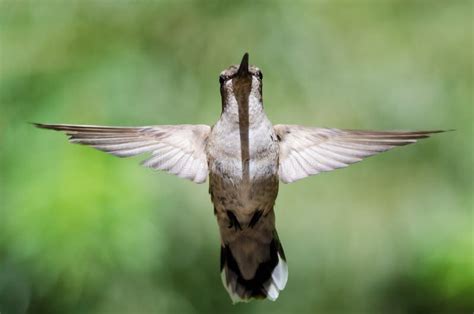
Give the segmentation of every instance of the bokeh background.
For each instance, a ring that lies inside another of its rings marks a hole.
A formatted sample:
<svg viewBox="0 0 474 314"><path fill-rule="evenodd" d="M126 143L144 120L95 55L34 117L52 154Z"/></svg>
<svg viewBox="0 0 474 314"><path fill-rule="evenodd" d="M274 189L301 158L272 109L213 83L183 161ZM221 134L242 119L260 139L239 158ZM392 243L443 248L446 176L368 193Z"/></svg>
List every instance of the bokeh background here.
<svg viewBox="0 0 474 314"><path fill-rule="evenodd" d="M336 1L332 2L262 1L255 3L233 1L132 1L0 1L0 313L17 313L470 313L474 310L473 207L473 1ZM206 184L200 185L138 166L139 158L124 160L84 147L68 144L62 134L33 128L28 122L70 123L136 126L157 124L214 123L220 114L218 72L239 60L246 50L264 73L264 103L272 122L360 129L457 129L417 144L391 151L350 167L281 186L276 208L278 230L289 261L289 283L278 300L232 305L220 281L218 232Z"/></svg>

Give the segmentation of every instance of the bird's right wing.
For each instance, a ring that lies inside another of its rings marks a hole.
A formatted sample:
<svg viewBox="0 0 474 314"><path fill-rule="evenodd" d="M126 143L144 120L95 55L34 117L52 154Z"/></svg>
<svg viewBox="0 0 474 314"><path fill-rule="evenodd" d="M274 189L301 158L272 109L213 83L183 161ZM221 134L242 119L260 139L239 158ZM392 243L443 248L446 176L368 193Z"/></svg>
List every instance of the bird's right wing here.
<svg viewBox="0 0 474 314"><path fill-rule="evenodd" d="M424 131L364 131L306 127L295 125L274 125L280 147L279 176L283 183L290 183L308 176L344 167L368 157L398 146L414 143L419 139L426 138L435 133L443 132L442 130Z"/></svg>
<svg viewBox="0 0 474 314"><path fill-rule="evenodd" d="M199 183L205 182L208 175L208 168L205 147L210 130L208 125L170 125L135 127L118 127L60 124L35 124L38 128L50 129L63 132L68 136L71 143L84 144L119 157L129 157L144 153L151 152L151 157L142 162L144 166L155 169L163 170L194 182Z"/></svg>

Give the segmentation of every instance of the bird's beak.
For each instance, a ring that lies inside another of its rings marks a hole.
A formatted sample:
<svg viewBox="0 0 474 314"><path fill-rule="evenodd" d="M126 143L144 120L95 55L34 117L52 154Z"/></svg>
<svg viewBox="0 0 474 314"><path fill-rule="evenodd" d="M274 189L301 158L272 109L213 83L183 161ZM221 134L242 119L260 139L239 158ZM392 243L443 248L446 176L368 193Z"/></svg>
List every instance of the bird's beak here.
<svg viewBox="0 0 474 314"><path fill-rule="evenodd" d="M249 54L247 53L245 53L240 64L237 74L240 77L248 76L250 74L249 71L249 66L248 62L249 58Z"/></svg>

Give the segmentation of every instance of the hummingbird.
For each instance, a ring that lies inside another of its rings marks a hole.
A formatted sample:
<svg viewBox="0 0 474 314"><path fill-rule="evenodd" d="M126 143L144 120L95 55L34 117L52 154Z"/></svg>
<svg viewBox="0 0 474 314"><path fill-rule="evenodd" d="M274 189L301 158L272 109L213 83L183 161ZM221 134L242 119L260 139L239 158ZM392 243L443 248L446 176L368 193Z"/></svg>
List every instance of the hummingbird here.
<svg viewBox="0 0 474 314"><path fill-rule="evenodd" d="M249 54L245 53L239 65L232 65L220 73L221 114L214 126L202 125L165 125L130 127L34 123L39 128L60 131L68 135L70 142L89 146L119 157L127 157L148 153L148 158L142 162L142 166L164 171L197 183L204 183L209 177L209 191L221 238L220 270L223 284L234 303L254 299L267 299L275 301L287 283L288 271L285 254L276 230L274 208L279 188L279 182L291 183L309 176L345 167L365 158L396 147L410 144L445 130L413 131L373 131L312 127L271 123L264 111L262 92L263 74L258 67L249 65Z"/></svg>

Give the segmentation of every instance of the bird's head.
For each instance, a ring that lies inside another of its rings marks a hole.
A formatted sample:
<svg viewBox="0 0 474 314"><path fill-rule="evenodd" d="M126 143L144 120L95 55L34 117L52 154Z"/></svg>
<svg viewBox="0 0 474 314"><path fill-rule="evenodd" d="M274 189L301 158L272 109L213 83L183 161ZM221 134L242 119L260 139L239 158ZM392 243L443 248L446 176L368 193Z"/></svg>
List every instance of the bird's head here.
<svg viewBox="0 0 474 314"><path fill-rule="evenodd" d="M233 65L221 72L219 79L223 110L227 107L233 107L235 108L249 106L262 106L262 82L263 76L261 70L257 67L248 64L249 57L248 53L245 53L240 64Z"/></svg>

